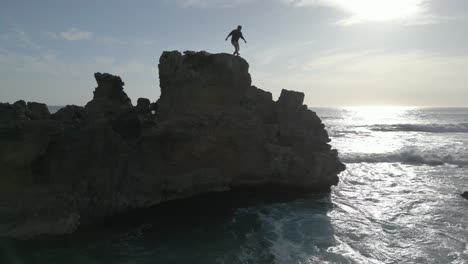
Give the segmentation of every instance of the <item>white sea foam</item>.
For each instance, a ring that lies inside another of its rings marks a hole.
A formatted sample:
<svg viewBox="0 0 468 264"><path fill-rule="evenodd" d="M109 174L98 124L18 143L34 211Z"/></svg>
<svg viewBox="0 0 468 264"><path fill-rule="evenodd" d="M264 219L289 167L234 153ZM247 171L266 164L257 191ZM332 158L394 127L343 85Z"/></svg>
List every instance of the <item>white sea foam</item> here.
<svg viewBox="0 0 468 264"><path fill-rule="evenodd" d="M468 133L468 123L461 123L457 124L403 124L381 125L373 125L370 129L374 131L393 132L401 131L414 132L440 133Z"/></svg>
<svg viewBox="0 0 468 264"><path fill-rule="evenodd" d="M237 209L227 223L216 220L190 222L190 217L186 217L187 226L163 222L163 228L157 223L145 221L150 226L143 229L127 225L98 229L104 233L71 235L63 240L46 238L19 246L0 240L0 252L6 252L6 259L0 254L0 263L20 262L25 263L47 261L57 263L77 262L90 263L101 262L124 263L144 262L161 263L279 264L288 263L306 264L319 263L361 263L366 264L395 263L450 263L457 264L468 263L468 220L467 201L458 194L468 190L468 133L463 132L463 126L468 127L468 110L413 110L391 116L372 110L335 110L319 109L318 115L333 117L324 121L332 138L331 145L339 151L340 159L348 163L347 170L340 174L340 184L333 188L331 194L322 198L308 197L301 200L270 204L258 204L253 207ZM417 125L419 121L438 125ZM73 246L64 251L63 244ZM413 124L409 125L382 125L386 124ZM449 122L456 125L442 125Z"/></svg>
<svg viewBox="0 0 468 264"><path fill-rule="evenodd" d="M463 166L468 165L468 159L465 157L460 157L452 154L436 153L423 152L418 150L411 149L409 150L402 150L390 153L352 153L346 154L341 157L341 160L346 163L379 163L384 162L414 164L420 165L421 164L436 166L446 164Z"/></svg>

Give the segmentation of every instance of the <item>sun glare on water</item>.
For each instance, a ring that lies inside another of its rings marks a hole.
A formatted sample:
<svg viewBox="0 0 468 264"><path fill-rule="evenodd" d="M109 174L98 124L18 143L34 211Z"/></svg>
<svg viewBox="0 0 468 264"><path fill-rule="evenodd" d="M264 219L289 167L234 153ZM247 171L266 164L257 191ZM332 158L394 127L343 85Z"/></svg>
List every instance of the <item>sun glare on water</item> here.
<svg viewBox="0 0 468 264"><path fill-rule="evenodd" d="M342 124L346 124L347 129L352 126L353 130L345 136L335 137L332 142L334 146L342 151L349 153L355 152L371 154L382 153L390 153L404 147L402 142L397 134L393 133L380 132L372 129L381 126L390 126L397 124L409 122L414 122L408 119L408 114L416 107L388 106L356 106L344 108L343 112L344 120L340 121ZM331 124L332 129L342 129L338 123L337 128L333 128L333 124Z"/></svg>
<svg viewBox="0 0 468 264"><path fill-rule="evenodd" d="M359 120L364 124L393 124L399 120L405 115L408 110L414 109L414 107L396 106L355 106L353 107L347 107L346 109L351 112L352 112L354 117Z"/></svg>

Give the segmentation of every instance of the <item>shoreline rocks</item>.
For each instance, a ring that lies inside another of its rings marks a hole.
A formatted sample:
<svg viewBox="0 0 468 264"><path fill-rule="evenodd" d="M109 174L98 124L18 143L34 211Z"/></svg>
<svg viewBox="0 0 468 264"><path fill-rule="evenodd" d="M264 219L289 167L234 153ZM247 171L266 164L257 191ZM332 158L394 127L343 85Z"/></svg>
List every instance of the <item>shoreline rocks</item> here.
<svg viewBox="0 0 468 264"><path fill-rule="evenodd" d="M226 54L211 54L204 52L172 52L163 52L159 64L161 96L157 103L141 97L134 107L123 89L124 83L117 75L95 73L97 85L93 98L85 107L67 106L50 115L44 104L19 102L12 104L0 104L0 230L0 236L17 237L29 237L41 234L58 234L71 232L81 225L90 223L135 209L151 207L171 200L185 199L202 194L247 189L261 193L266 188L273 190L278 197L291 193L326 192L339 181L338 174L346 168L339 160L337 151L330 148L328 135L319 117L303 105L304 93L283 90L277 102L273 101L270 93L251 85L248 62L241 58Z"/></svg>

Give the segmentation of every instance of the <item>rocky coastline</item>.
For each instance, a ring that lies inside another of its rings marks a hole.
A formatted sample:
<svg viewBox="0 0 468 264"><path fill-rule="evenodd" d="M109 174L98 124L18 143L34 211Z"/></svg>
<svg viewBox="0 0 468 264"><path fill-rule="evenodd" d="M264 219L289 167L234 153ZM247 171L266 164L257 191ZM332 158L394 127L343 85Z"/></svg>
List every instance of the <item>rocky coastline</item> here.
<svg viewBox="0 0 468 264"><path fill-rule="evenodd" d="M151 103L149 99L139 98L135 107L123 89L124 83L120 77L105 73L95 73L97 85L93 99L83 107L69 105L51 114L45 104L21 101L0 104L0 236L26 238L43 234L61 234L73 232L81 225L139 208L146 208L174 200L186 199L202 194L247 189L259 191L273 190L279 198L285 193L326 192L339 181L338 174L346 168L329 144L330 140L324 125L316 114L303 104L304 93L283 90L277 102L272 100L272 94L252 86L248 63L244 59L226 54L212 54L204 52L184 52L172 51L163 53L159 62L161 96L157 102Z"/></svg>

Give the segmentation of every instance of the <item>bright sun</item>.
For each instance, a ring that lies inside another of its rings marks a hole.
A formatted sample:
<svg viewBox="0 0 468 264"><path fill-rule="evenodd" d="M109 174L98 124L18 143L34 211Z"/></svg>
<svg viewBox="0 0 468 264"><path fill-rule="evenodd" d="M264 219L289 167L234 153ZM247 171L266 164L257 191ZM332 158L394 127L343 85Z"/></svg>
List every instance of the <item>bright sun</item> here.
<svg viewBox="0 0 468 264"><path fill-rule="evenodd" d="M424 2L427 0L321 0L322 4L334 6L352 14L352 16L347 23L362 21L388 21L409 18L420 14L424 12Z"/></svg>

